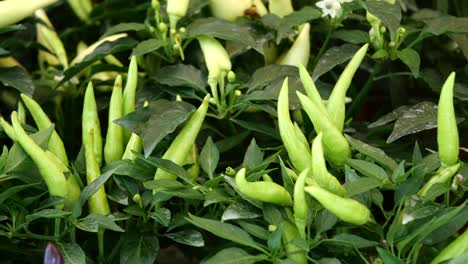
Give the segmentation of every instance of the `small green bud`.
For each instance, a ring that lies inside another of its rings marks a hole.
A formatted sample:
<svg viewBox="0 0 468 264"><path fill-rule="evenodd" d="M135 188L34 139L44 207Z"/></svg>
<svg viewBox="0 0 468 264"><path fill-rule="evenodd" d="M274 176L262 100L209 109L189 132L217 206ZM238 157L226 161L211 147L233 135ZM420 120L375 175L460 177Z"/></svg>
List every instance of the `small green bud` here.
<svg viewBox="0 0 468 264"><path fill-rule="evenodd" d="M229 176L235 176L236 174L236 170L231 167L227 167L225 171L225 174Z"/></svg>
<svg viewBox="0 0 468 264"><path fill-rule="evenodd" d="M140 194L136 193L138 194L135 194L132 198L132 200L136 203L140 203L141 202L141 198Z"/></svg>
<svg viewBox="0 0 468 264"><path fill-rule="evenodd" d="M229 71L227 75L227 78L229 82L231 82L235 81L236 77L236 75L233 71Z"/></svg>
<svg viewBox="0 0 468 264"><path fill-rule="evenodd" d="M392 48L396 46L396 43L393 41L392 41L388 43L388 45L391 49Z"/></svg>
<svg viewBox="0 0 468 264"><path fill-rule="evenodd" d="M382 26L380 28L380 32L383 33L385 33L387 31L386 27Z"/></svg>
<svg viewBox="0 0 468 264"><path fill-rule="evenodd" d="M160 22L158 26L159 31L163 32L163 33L167 32L168 26L167 28L167 24L163 22Z"/></svg>
<svg viewBox="0 0 468 264"><path fill-rule="evenodd" d="M269 225L268 227L268 231L271 232L273 232L277 230L277 226L275 225Z"/></svg>
<svg viewBox="0 0 468 264"><path fill-rule="evenodd" d="M186 32L186 28L184 27L180 27L179 30L180 33L184 34Z"/></svg>
<svg viewBox="0 0 468 264"><path fill-rule="evenodd" d="M241 96L242 94L243 93L239 90L235 90L234 94L236 95L234 96Z"/></svg>

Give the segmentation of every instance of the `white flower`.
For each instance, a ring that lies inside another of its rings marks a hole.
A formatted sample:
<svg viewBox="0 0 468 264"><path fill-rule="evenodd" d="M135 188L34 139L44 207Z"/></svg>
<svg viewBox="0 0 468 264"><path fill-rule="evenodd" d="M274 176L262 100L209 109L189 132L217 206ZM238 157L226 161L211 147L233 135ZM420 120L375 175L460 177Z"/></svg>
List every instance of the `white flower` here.
<svg viewBox="0 0 468 264"><path fill-rule="evenodd" d="M346 3L352 2L354 0L338 0L341 4Z"/></svg>
<svg viewBox="0 0 468 264"><path fill-rule="evenodd" d="M316 3L316 6L320 8L323 14L321 15L324 16L328 15L332 18L336 18L335 17L341 14L341 6L339 0L323 0Z"/></svg>

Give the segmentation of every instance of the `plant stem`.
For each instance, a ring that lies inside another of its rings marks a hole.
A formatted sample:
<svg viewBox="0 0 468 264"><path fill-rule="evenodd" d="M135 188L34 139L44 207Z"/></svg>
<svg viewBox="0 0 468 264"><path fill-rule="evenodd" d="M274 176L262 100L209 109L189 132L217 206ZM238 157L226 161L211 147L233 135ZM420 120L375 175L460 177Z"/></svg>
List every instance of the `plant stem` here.
<svg viewBox="0 0 468 264"><path fill-rule="evenodd" d="M99 263L103 263L105 262L104 251L104 229L100 227L99 227L97 235L98 235L98 241L99 259Z"/></svg>
<svg viewBox="0 0 468 264"><path fill-rule="evenodd" d="M325 40L322 45L318 53L314 59L312 63L311 69L315 69L316 65L318 64L319 60L325 51L325 50L328 45L328 43L334 28L333 26L329 26L329 27Z"/></svg>
<svg viewBox="0 0 468 264"><path fill-rule="evenodd" d="M60 224L61 220L60 222L61 219L59 218L55 218L54 231L54 235L55 239L59 239L58 238L60 235Z"/></svg>
<svg viewBox="0 0 468 264"><path fill-rule="evenodd" d="M374 76L380 71L381 65L380 63L377 63L372 70L372 71L368 79L363 87L355 98L354 98L352 103L350 107L347 112L347 118L351 117L355 115L357 111L361 109L364 102L369 93L373 83L374 83Z"/></svg>
<svg viewBox="0 0 468 264"><path fill-rule="evenodd" d="M382 79L389 78L395 76L412 76L414 75L410 72L395 72L397 73L392 73L381 75L373 78L375 79L372 80L377 81Z"/></svg>

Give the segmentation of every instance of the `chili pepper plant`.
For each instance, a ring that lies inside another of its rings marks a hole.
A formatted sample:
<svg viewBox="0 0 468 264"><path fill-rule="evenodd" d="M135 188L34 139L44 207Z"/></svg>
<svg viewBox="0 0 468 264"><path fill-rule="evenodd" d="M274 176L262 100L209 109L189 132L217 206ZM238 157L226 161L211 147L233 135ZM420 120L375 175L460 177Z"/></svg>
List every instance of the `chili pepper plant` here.
<svg viewBox="0 0 468 264"><path fill-rule="evenodd" d="M467 203L468 99L468 1L461 0L160 0L2 0L0 8L0 263L331 263L435 263L468 263Z"/></svg>

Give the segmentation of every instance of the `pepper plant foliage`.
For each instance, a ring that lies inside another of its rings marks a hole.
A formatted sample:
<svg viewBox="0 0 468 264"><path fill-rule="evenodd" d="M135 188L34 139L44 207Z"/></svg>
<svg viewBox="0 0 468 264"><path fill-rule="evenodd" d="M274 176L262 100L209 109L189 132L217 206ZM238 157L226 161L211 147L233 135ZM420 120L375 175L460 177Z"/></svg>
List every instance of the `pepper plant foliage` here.
<svg viewBox="0 0 468 264"><path fill-rule="evenodd" d="M466 180L468 93L468 3L463 0L438 1L402 0L322 0L318 1L260 0L168 0L38 1L36 5L12 5L16 0L0 0L0 144L0 253L5 263L88 263L397 263L468 263Z"/></svg>

